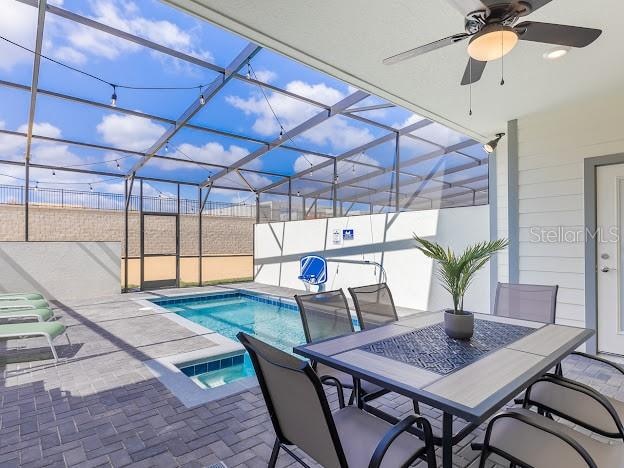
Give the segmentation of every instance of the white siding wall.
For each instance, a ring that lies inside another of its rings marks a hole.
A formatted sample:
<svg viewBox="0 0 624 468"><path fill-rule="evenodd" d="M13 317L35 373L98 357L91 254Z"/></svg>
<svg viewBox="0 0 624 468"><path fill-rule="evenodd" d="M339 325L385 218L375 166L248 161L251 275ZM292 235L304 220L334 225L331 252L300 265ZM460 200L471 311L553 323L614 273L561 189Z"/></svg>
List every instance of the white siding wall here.
<svg viewBox="0 0 624 468"><path fill-rule="evenodd" d="M584 324L584 246L582 242L535 242L530 235L530 229L535 226L583 230L584 225L583 202L583 162L584 158L624 152L624 91L618 95L611 95L564 106L554 110L518 119L519 135L519 176L520 282L550 284L559 284L558 317L562 323L580 325ZM502 148L498 162L499 220L499 233L503 235L507 214L506 194L507 184L505 157L506 151ZM500 265L499 274L502 281L507 270L506 265Z"/></svg>

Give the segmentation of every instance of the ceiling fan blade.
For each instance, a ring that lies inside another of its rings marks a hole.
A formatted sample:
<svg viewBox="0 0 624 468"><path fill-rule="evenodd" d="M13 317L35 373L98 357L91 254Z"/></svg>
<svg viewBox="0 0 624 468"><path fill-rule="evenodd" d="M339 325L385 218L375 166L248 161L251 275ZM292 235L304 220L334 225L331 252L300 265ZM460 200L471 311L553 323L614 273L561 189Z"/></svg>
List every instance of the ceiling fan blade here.
<svg viewBox="0 0 624 468"><path fill-rule="evenodd" d="M432 51L458 42L470 36L469 34L463 33L454 35L430 43L398 54L387 58L383 60L383 64L389 65L397 63Z"/></svg>
<svg viewBox="0 0 624 468"><path fill-rule="evenodd" d="M467 85L479 81L481 78L487 63L487 62L478 61L470 57L461 82L461 85Z"/></svg>
<svg viewBox="0 0 624 468"><path fill-rule="evenodd" d="M527 0L529 1L527 2L531 4L531 12L533 12L541 8L552 1L553 0Z"/></svg>
<svg viewBox="0 0 624 468"><path fill-rule="evenodd" d="M520 39L530 41L560 45L580 48L588 45L595 41L601 34L602 30L573 26L526 21L516 25L515 29L518 34Z"/></svg>

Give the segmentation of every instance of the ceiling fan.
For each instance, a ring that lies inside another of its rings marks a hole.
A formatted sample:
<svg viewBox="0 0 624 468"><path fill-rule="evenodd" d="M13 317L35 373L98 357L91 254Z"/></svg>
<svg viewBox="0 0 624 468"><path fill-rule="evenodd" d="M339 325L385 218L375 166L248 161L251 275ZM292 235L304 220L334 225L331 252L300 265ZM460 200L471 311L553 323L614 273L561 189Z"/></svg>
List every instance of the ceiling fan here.
<svg viewBox="0 0 624 468"><path fill-rule="evenodd" d="M461 82L463 86L480 80L488 61L499 59L511 51L520 40L545 43L568 47L584 47L595 41L603 32L598 29L529 21L518 23L519 18L526 16L547 4L552 0L453 0L456 6L470 3L475 5L478 9L465 15L465 32L453 35L384 59L383 64L391 65L470 38L467 49L470 57Z"/></svg>

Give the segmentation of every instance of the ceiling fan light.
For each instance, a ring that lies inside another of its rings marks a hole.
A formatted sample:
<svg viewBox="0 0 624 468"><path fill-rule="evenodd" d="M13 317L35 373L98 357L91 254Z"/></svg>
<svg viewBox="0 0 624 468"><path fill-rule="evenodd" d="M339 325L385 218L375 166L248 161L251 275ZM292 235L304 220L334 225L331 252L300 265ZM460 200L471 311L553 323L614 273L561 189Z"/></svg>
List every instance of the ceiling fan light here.
<svg viewBox="0 0 624 468"><path fill-rule="evenodd" d="M470 57L478 61L485 62L499 59L510 52L516 45L518 41L518 35L513 28L507 26L493 25L489 25L484 27L481 31L472 37L467 48Z"/></svg>

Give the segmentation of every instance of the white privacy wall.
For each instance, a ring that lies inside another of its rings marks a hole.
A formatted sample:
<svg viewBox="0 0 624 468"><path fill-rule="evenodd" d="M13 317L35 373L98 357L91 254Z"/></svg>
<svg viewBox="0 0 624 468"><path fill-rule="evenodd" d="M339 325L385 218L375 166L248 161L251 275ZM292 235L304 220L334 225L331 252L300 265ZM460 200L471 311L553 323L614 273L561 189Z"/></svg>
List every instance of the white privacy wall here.
<svg viewBox="0 0 624 468"><path fill-rule="evenodd" d="M618 94L612 94L562 106L556 109L518 119L519 211L519 255L520 283L559 284L557 314L559 322L572 325L583 325L585 321L584 286L584 242L535 242L535 236L530 236L531 228L561 228L573 230L584 230L583 184L584 158L624 152L624 90ZM498 159L498 180L497 187L499 195L498 224L500 233L505 231L507 222L506 187L507 179L504 147ZM503 281L507 274L507 263L499 267L499 278Z"/></svg>
<svg viewBox="0 0 624 468"><path fill-rule="evenodd" d="M442 288L435 277L432 261L414 248L413 233L456 249L462 249L472 243L489 239L489 206L483 206L372 215L263 224L255 225L254 256L255 280L262 283L304 290L304 284L297 278L299 274L299 257L309 254L318 254L329 259L327 290L343 288L351 287L379 282L379 268L375 276L375 266L364 264L365 260L378 262L383 265L387 274L387 280L397 305L421 310L436 310L452 306L450 296ZM487 266L477 277L466 298L465 309L489 313L489 270ZM341 240L339 244L334 244L333 231L338 229L342 235L342 229L354 229L354 240Z"/></svg>
<svg viewBox="0 0 624 468"><path fill-rule="evenodd" d="M27 292L34 291L42 293L47 299L70 300L87 299L120 294L120 242L0 242L0 292Z"/></svg>

